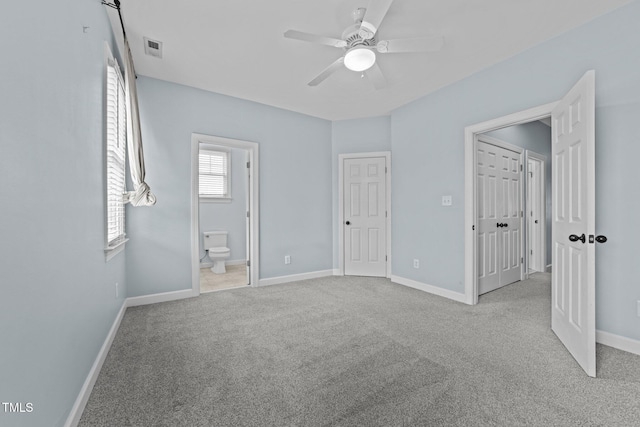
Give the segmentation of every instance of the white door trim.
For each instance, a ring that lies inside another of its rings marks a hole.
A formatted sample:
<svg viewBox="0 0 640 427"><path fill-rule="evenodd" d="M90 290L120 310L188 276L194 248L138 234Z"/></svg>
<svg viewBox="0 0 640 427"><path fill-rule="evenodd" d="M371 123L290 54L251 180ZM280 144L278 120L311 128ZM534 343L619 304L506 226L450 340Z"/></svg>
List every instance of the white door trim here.
<svg viewBox="0 0 640 427"><path fill-rule="evenodd" d="M198 185L198 164L199 144L202 142L230 148L235 148L247 150L249 155L251 178L248 184L250 197L249 203L250 221L249 227L250 241L248 252L250 256L249 279L251 286L258 286L259 280L259 147L258 143L215 136L193 133L191 139L191 250L192 272L192 295L197 297L200 293L199 272L199 208Z"/></svg>
<svg viewBox="0 0 640 427"><path fill-rule="evenodd" d="M538 201L541 212L540 219L540 250L538 255L541 259L541 271L546 271L546 259L547 255L546 246L546 235L547 225L546 216L547 212L546 205L546 182L547 184L546 174L547 160L545 156L527 149L525 152L525 168L528 169L528 159L534 159L539 162L540 162L543 173L538 177L540 188L540 196ZM530 207L526 205L525 225L531 221L530 213ZM529 262L529 252L527 252L526 260L526 273L527 278L530 267ZM526 180L528 185L530 178L527 170L526 171ZM527 251L531 248L530 243L531 242L527 241ZM527 240L530 238L527 233ZM527 186L527 193L529 187Z"/></svg>
<svg viewBox="0 0 640 427"><path fill-rule="evenodd" d="M524 234L526 225L524 220L525 198L525 181L523 175L525 156L525 149L509 143L500 139L482 134L477 134L476 142L474 142L474 150L477 150L477 141L481 141L485 143L499 147L519 154L519 161L521 166L520 177L520 204L521 208L520 223L520 253L522 258L524 258L525 242ZM524 280L526 271L524 261L520 263L520 280ZM477 224L478 218L476 209L476 220L475 224ZM475 182L473 188L477 188Z"/></svg>
<svg viewBox="0 0 640 427"><path fill-rule="evenodd" d="M464 232L465 240L465 303L472 305L478 302L477 252L476 225L477 211L476 190L476 136L488 132L515 125L526 123L548 117L558 102L553 102L498 118L465 127L465 211L465 228Z"/></svg>
<svg viewBox="0 0 640 427"><path fill-rule="evenodd" d="M343 164L345 159L364 158L385 157L386 173L386 210L387 214L386 221L386 277L391 278L391 152L387 151L383 152L374 152L358 153L338 154L338 169L339 173L338 186L338 258L339 262L338 271L338 275L344 275L344 206L343 198L344 194L343 185L344 185Z"/></svg>

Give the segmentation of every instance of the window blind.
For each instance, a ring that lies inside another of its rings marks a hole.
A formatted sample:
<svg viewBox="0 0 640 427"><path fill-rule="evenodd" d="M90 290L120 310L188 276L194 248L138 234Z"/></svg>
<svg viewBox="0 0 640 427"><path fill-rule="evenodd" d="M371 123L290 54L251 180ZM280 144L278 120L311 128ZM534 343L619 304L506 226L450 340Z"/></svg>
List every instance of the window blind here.
<svg viewBox="0 0 640 427"><path fill-rule="evenodd" d="M228 177L229 167L229 152L206 150L200 150L199 155L199 195L202 197L218 197L220 198L229 197L229 181Z"/></svg>
<svg viewBox="0 0 640 427"><path fill-rule="evenodd" d="M107 119L106 140L107 210L107 247L112 247L125 240L125 213L123 196L125 192L125 161L127 128L126 127L126 99L123 79L114 60L110 60L107 68L106 111Z"/></svg>

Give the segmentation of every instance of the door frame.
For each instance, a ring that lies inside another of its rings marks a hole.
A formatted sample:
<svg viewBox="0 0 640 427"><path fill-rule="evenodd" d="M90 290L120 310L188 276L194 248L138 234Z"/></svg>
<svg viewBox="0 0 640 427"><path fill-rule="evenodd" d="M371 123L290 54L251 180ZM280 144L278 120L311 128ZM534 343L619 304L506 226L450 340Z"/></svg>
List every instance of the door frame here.
<svg viewBox="0 0 640 427"><path fill-rule="evenodd" d="M476 142L477 137L481 134L511 126L530 122L550 117L553 110L560 101L556 101L490 120L465 127L464 149L465 153L464 165L465 175L465 217L464 221L465 251L465 271L464 300L466 304L474 305L478 303L478 279L477 240L476 219L478 215L476 192L477 186L476 182L477 174L476 167L477 163Z"/></svg>
<svg viewBox="0 0 640 427"><path fill-rule="evenodd" d="M520 216L520 251L522 261L520 265L520 280L524 280L526 271L524 259L524 252L526 248L524 236L526 232L526 222L524 217L525 203L525 183L523 169L524 169L525 155L525 149L494 137L483 134L477 134L474 143L474 148L477 152L477 142L481 141L482 142L517 153L519 156L519 161L521 166L520 171L520 205L522 214ZM476 180L477 178L477 158L476 161L475 166ZM478 221L477 210L476 208L476 222ZM477 184L474 182L474 188L477 189Z"/></svg>
<svg viewBox="0 0 640 427"><path fill-rule="evenodd" d="M192 133L191 142L191 258L192 280L192 296L200 295L199 261L200 257L199 238L199 204L198 189L199 185L198 168L198 158L200 142L230 148L234 148L247 150L249 159L250 167L249 167L251 178L248 182L249 203L248 207L249 217L249 244L247 248L250 263L249 270L249 285L253 287L258 286L259 278L259 145L253 142L196 133Z"/></svg>
<svg viewBox="0 0 640 427"><path fill-rule="evenodd" d="M338 219L338 275L344 276L344 203L343 199L344 195L344 159L367 158L377 158L384 157L387 170L385 175L386 195L385 208L387 213L386 222L386 278L391 278L391 179L391 151L385 151L383 152L347 153L338 155Z"/></svg>
<svg viewBox="0 0 640 427"><path fill-rule="evenodd" d="M540 186L540 196L538 201L540 210L540 249L539 254L542 270L537 271L547 272L547 263L546 258L547 254L546 245L546 235L547 225L546 216L547 212L546 205L546 187L547 181L546 174L547 160L545 156L527 149L525 152L525 166L527 189L527 194L529 197L529 185L530 179L528 167L530 158L540 163L542 172L537 179ZM526 277L528 277L530 268L530 259L531 239L527 229L527 242L526 246L527 254L525 258L526 270ZM531 207L526 204L525 224L530 224L531 218L529 212ZM531 200L532 198L527 197L527 200Z"/></svg>

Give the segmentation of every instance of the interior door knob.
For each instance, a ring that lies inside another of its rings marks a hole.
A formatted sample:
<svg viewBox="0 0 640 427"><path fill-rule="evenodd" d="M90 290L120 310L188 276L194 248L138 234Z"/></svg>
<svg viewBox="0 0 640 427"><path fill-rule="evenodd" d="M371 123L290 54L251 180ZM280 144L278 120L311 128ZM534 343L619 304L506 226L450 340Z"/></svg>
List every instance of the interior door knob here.
<svg viewBox="0 0 640 427"><path fill-rule="evenodd" d="M345 225L346 223L346 225L350 225L350 221L346 221Z"/></svg>
<svg viewBox="0 0 640 427"><path fill-rule="evenodd" d="M586 241L586 237L584 233L580 236L578 236L574 234L570 235L569 238L570 241L575 242L579 240L584 244Z"/></svg>
<svg viewBox="0 0 640 427"><path fill-rule="evenodd" d="M608 241L607 237L603 235L598 235L600 236L596 236L595 241L599 243L604 243Z"/></svg>

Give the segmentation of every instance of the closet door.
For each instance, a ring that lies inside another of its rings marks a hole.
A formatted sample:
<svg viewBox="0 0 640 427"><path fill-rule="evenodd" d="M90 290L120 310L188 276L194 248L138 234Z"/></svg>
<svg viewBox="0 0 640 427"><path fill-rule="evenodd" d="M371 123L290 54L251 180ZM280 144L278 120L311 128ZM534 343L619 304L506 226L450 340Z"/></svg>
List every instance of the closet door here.
<svg viewBox="0 0 640 427"><path fill-rule="evenodd" d="M477 163L478 243L479 295L520 280L522 255L521 250L522 237L521 218L520 153L480 141L477 142Z"/></svg>

